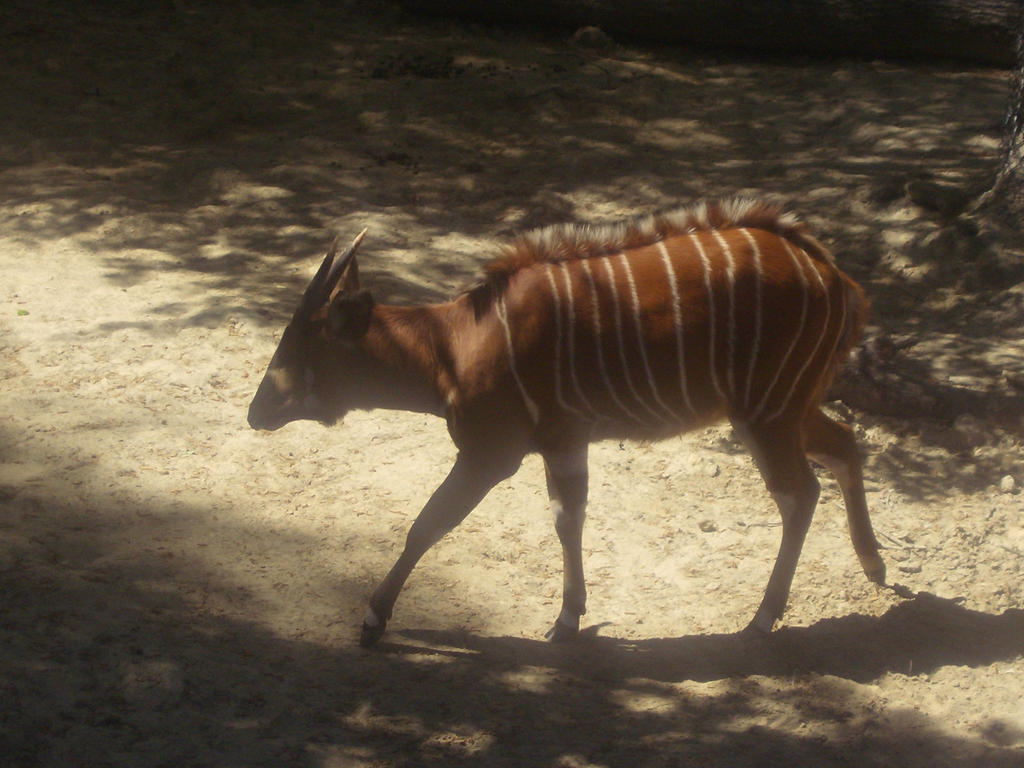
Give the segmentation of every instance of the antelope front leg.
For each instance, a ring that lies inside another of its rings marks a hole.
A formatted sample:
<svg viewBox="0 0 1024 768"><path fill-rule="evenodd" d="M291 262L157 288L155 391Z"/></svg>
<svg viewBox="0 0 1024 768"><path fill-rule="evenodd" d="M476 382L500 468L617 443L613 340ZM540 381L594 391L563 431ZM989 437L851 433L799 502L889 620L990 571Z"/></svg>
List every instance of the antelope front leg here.
<svg viewBox="0 0 1024 768"><path fill-rule="evenodd" d="M424 553L465 518L494 485L513 474L519 466L522 456L504 457L502 461L476 451L471 457L461 451L449 475L433 494L409 530L404 550L388 574L372 594L362 627L360 645L364 647L372 646L382 637L400 591L411 572Z"/></svg>
<svg viewBox="0 0 1024 768"><path fill-rule="evenodd" d="M582 533L588 489L587 448L586 444L578 448L556 453L545 453L544 458L548 490L555 519L555 527L563 550L563 600L560 614L546 636L551 642L560 642L575 638L579 630L581 617L586 611L586 590L582 559Z"/></svg>

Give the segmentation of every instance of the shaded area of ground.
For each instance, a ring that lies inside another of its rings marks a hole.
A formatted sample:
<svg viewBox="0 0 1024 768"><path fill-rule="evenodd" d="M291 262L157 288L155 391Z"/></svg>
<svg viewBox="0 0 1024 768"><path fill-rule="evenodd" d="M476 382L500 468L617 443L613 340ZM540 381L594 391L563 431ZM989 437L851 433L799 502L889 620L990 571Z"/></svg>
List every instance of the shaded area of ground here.
<svg viewBox="0 0 1024 768"><path fill-rule="evenodd" d="M464 765L618 765L629 761L662 766L690 760L716 764L885 765L1017 765L1020 756L998 746L1024 737L998 715L985 722L990 738L964 743L908 702L889 702L884 686L856 687L894 675L920 681L947 668L1006 665L1024 654L1024 612L988 615L924 593L876 617L856 614L780 631L766 639L725 633L630 641L586 636L575 646L553 646L540 641L433 630L407 630L368 654L348 644L283 635L238 614L260 610L260 600L198 558L174 551L126 560L109 557L114 523L96 509L5 491L5 534L20 514L48 518L55 532L6 548L0 583L4 596L2 687L6 704L0 722L0 744L11 765ZM209 509L147 508L120 512L149 518L153 535L167 516L187 516L194 541L228 552L239 539L268 536L267 557L288 561L303 542L217 519ZM343 604L361 585L338 581L318 586Z"/></svg>

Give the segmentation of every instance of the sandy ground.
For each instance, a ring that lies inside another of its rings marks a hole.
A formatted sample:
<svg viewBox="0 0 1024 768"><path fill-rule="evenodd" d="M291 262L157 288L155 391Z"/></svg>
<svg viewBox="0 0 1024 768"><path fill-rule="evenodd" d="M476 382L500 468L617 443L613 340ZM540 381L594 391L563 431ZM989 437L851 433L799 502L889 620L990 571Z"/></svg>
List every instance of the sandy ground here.
<svg viewBox="0 0 1024 768"><path fill-rule="evenodd" d="M871 62L763 62L664 49L579 47L563 39L299 4L286 7L176 2L166 11L127 11L117 4L0 10L0 379L0 763L11 766L618 766L623 765L1024 766L1024 459L1020 444L1024 287L1013 277L1013 252L908 198L907 181L982 189L996 169L1006 72ZM875 588L859 572L835 485L827 477L782 627L763 641L738 636L759 601L779 541L778 517L750 462L726 427L654 444L596 444L585 546L591 600L582 639L567 647L541 640L559 607L560 560L536 456L424 559L402 596L385 642L368 653L355 645L365 599L399 552L405 530L454 457L441 420L402 413L356 413L334 430L301 423L267 435L247 430L244 410L300 292L334 233L349 237L366 225L362 275L380 299L411 303L450 295L470 283L498 240L513 231L569 219L615 218L736 191L764 196L800 211L874 301L873 339L889 340L898 362L937 391L972 393L975 411L899 417L835 405L839 417L855 422L867 460L869 499L896 591Z"/></svg>

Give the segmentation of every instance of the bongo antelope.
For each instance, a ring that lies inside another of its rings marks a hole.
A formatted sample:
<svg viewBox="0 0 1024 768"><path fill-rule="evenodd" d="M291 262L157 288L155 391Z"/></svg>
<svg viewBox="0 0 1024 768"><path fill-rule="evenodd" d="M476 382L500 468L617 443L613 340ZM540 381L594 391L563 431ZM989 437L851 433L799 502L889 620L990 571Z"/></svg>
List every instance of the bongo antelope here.
<svg viewBox="0 0 1024 768"><path fill-rule="evenodd" d="M587 488L587 444L602 438L661 438L728 419L751 452L783 519L782 543L761 604L747 629L768 633L784 611L795 568L820 490L808 457L832 470L841 486L853 545L868 579L884 584L885 570L869 519L858 452L850 429L824 416L818 406L841 362L858 339L868 307L861 289L837 267L830 253L792 216L761 202L735 200L699 205L614 226L560 226L522 235L488 266L482 283L446 303L424 306L384 306L360 288L355 253L366 230L338 257L336 242L306 290L250 406L247 420L254 429L274 430L298 418L333 424L351 409L392 408L444 416L458 451L457 459L408 532L403 553L370 598L360 642L368 647L381 637L403 584L422 555L466 516L495 484L514 474L527 452L540 452L563 554L564 584L561 611L547 637L566 640L577 634L586 599L581 543Z"/></svg>

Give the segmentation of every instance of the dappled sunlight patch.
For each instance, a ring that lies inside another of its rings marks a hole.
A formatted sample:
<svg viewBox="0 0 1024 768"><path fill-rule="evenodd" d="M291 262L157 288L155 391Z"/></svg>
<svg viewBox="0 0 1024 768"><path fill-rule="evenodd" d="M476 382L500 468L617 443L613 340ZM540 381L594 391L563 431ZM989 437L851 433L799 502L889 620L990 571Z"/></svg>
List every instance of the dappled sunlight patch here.
<svg viewBox="0 0 1024 768"><path fill-rule="evenodd" d="M690 149L694 147L705 147L725 152L732 142L728 137L711 131L699 121L691 120L666 118L644 125L637 133L637 140L642 143L655 145L666 150Z"/></svg>
<svg viewBox="0 0 1024 768"><path fill-rule="evenodd" d="M527 665L505 672L497 676L500 683L514 690L540 695L544 695L550 692L553 685L565 684L566 680L549 668Z"/></svg>
<svg viewBox="0 0 1024 768"><path fill-rule="evenodd" d="M422 749L428 753L435 752L440 753L438 757L443 758L449 756L453 759L465 758L485 755L496 744L496 738L491 734L470 726L456 727L449 730L430 734L423 740Z"/></svg>
<svg viewBox="0 0 1024 768"><path fill-rule="evenodd" d="M680 698L678 692L674 687L655 684L642 679L629 681L629 687L613 691L610 699L627 713L660 715L667 717L678 711L680 707Z"/></svg>
<svg viewBox="0 0 1024 768"><path fill-rule="evenodd" d="M474 756L486 752L493 747L496 741L494 735L469 724L455 724L439 729L425 723L420 718L400 715L387 715L376 712L371 703L363 702L350 714L340 719L346 728L374 739L388 739L395 749L399 747L423 754L424 759L450 757L454 759Z"/></svg>
<svg viewBox="0 0 1024 768"><path fill-rule="evenodd" d="M276 200L293 196L293 191L276 186L256 183L247 180L222 178L214 182L219 189L220 197L224 202L231 205L248 204L271 200Z"/></svg>

